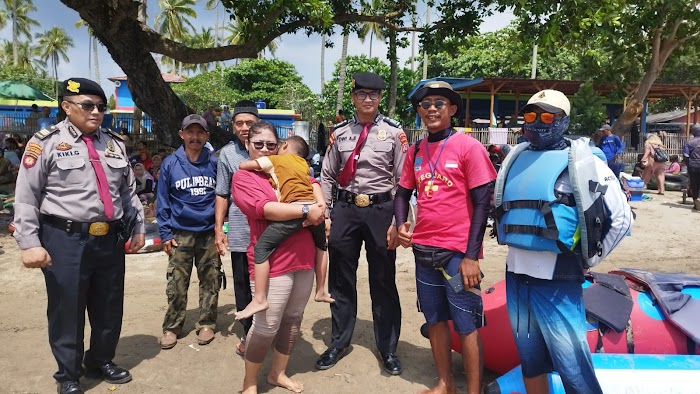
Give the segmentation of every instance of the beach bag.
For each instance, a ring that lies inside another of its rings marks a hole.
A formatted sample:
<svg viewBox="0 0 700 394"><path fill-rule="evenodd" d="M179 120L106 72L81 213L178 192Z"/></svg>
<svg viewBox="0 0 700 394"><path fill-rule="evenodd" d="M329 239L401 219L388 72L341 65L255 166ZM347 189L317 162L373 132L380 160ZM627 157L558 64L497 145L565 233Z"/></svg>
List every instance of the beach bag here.
<svg viewBox="0 0 700 394"><path fill-rule="evenodd" d="M428 268L432 268L436 269L445 267L454 255L455 251L437 247L427 246L417 244L413 244L413 249L414 255L417 263L422 265Z"/></svg>
<svg viewBox="0 0 700 394"><path fill-rule="evenodd" d="M654 160L657 162L666 162L670 159L666 151L662 148L658 146L654 147Z"/></svg>

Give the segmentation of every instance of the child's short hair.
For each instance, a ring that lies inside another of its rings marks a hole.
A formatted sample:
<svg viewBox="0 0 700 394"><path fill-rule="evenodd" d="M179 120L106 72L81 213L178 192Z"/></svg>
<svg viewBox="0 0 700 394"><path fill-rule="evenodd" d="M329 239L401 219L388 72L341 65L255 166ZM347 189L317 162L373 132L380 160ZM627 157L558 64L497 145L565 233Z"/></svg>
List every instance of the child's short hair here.
<svg viewBox="0 0 700 394"><path fill-rule="evenodd" d="M671 155L669 158L670 162L679 162L679 156L677 155Z"/></svg>
<svg viewBox="0 0 700 394"><path fill-rule="evenodd" d="M302 137L298 136L290 136L286 141L295 154L305 159L309 154L309 147L306 141Z"/></svg>

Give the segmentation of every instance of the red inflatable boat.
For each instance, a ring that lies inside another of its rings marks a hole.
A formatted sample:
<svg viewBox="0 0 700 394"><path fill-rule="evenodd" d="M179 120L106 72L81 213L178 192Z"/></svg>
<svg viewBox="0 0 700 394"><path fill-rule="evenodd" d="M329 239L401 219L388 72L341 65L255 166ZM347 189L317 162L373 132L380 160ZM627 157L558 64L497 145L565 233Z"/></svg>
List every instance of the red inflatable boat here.
<svg viewBox="0 0 700 394"><path fill-rule="evenodd" d="M625 354L631 350L638 354L700 354L700 346L693 342L683 333L666 319L658 306L654 304L652 294L648 291L640 292L638 286L631 286L630 291L634 303L627 332L618 333L613 330L599 331L597 322L589 323L587 329L587 338L592 352L595 352L600 340L601 347L599 353ZM509 321L506 303L506 290L505 281L500 281L482 292L484 309L487 325L479 329L484 348L484 367L494 372L504 374L520 364ZM452 349L461 353L461 345L457 334L453 329L450 321L452 332ZM683 289L694 298L700 299L700 288ZM585 281L584 288L592 283Z"/></svg>

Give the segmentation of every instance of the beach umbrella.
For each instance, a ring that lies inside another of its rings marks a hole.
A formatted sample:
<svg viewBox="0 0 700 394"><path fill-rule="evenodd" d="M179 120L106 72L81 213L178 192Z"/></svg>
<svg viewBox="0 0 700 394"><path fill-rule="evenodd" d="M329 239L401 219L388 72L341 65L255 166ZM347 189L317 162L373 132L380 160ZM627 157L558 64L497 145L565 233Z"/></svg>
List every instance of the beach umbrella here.
<svg viewBox="0 0 700 394"><path fill-rule="evenodd" d="M8 99L21 100L47 100L52 101L53 99L39 90L34 88L31 86L21 82L13 81L0 81L0 97Z"/></svg>

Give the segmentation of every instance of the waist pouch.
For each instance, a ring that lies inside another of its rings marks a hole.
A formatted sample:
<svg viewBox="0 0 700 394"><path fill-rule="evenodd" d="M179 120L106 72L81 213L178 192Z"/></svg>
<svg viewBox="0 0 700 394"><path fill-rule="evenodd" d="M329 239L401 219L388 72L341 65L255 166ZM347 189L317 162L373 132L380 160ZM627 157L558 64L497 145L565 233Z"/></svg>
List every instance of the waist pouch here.
<svg viewBox="0 0 700 394"><path fill-rule="evenodd" d="M437 269L438 268L444 268L449 262L456 252L454 251L438 247L436 247L414 244L413 247L413 252L417 263L429 268Z"/></svg>
<svg viewBox="0 0 700 394"><path fill-rule="evenodd" d="M126 206L128 207L124 207L124 211L119 228L117 234L119 242L126 243L130 239L133 232L137 223L138 211L130 205Z"/></svg>

